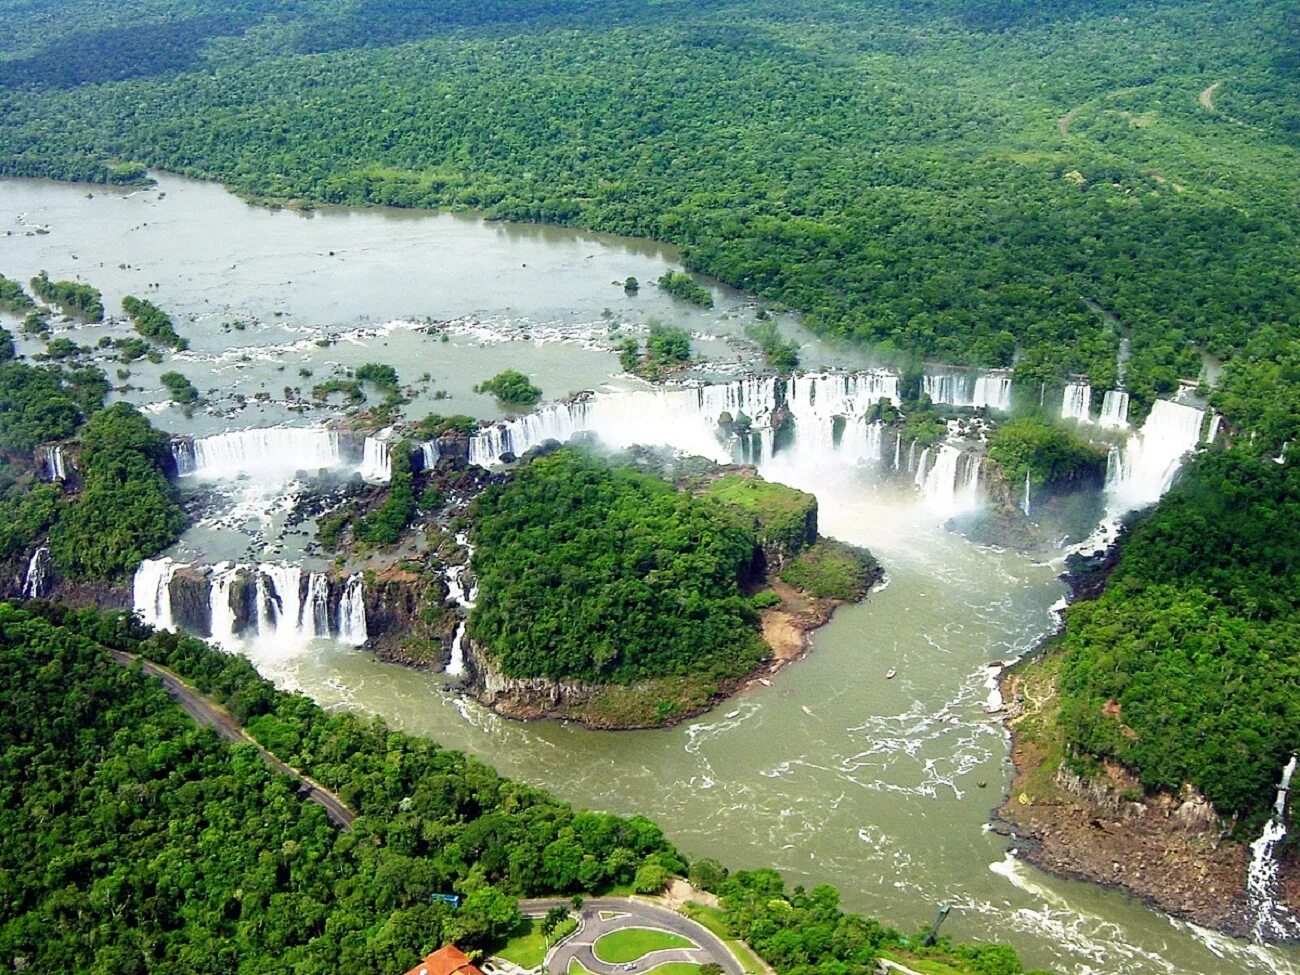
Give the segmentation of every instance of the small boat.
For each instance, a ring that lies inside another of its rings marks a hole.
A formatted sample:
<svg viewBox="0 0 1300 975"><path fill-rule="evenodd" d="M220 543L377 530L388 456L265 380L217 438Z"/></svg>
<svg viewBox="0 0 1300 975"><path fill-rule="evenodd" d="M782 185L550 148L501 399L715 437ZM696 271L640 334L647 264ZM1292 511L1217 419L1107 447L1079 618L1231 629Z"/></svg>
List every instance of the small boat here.
<svg viewBox="0 0 1300 975"><path fill-rule="evenodd" d="M804 713L810 716L813 716L813 712L810 707L806 705L802 705L801 707Z"/></svg>
<svg viewBox="0 0 1300 975"><path fill-rule="evenodd" d="M891 679L895 677L897 673L897 669L892 667L885 673L885 679Z"/></svg>
<svg viewBox="0 0 1300 975"><path fill-rule="evenodd" d="M767 687L772 687L772 682L765 678L758 678L758 682L763 685Z"/></svg>

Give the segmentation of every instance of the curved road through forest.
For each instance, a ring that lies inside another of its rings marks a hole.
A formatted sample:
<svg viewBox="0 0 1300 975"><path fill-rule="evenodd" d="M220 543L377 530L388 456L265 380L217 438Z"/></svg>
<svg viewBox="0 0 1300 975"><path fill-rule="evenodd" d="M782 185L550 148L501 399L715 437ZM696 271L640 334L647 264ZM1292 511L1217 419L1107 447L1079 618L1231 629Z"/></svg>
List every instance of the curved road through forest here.
<svg viewBox="0 0 1300 975"><path fill-rule="evenodd" d="M600 897L583 899L579 930L554 950L549 959L548 969L552 973L566 974L570 964L574 959L596 975L620 975L629 970L625 965L601 962L595 955L592 946L602 935L621 928L634 927L657 928L680 935L699 945L705 958L698 949L669 949L650 953L636 962L636 971L644 973L656 965L675 961L702 962L713 961L720 965L726 975L744 975L744 968L722 940L698 923L667 908L628 898ZM571 900L566 897L520 900L519 907L524 916L541 916L557 905L571 910ZM601 911L618 913L624 917L607 920L600 918Z"/></svg>
<svg viewBox="0 0 1300 975"><path fill-rule="evenodd" d="M225 739L235 743L253 745L267 765L277 772L297 779L300 783L300 795L322 807L331 821L345 831L350 831L357 814L336 796L317 781L288 765L263 747L245 731L229 712L206 697L175 673L149 660L121 651L109 650L110 654L117 663L128 668L138 662L143 672L160 680L169 696L200 725L212 728Z"/></svg>

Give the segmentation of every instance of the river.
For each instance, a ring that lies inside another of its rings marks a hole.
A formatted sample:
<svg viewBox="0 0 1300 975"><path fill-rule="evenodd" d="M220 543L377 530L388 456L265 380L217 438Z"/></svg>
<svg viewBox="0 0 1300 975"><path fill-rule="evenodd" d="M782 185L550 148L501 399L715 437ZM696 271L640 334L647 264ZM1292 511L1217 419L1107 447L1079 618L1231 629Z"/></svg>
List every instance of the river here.
<svg viewBox="0 0 1300 975"><path fill-rule="evenodd" d="M777 866L792 882L837 884L847 905L910 931L931 923L941 902L954 905L943 931L955 938L1010 940L1028 964L1072 973L1225 975L1300 972L1300 952L1247 945L1172 920L1119 893L1051 877L1009 856L1008 842L985 827L1010 777L1006 731L986 718L988 664L1025 653L1053 623L1051 608L1063 596L1059 564L972 544L943 528L943 516L904 488L879 484L865 468L801 454L798 463L775 461L764 473L818 494L823 532L871 548L887 569L887 580L863 605L843 609L814 639L814 653L711 713L677 728L605 734L551 721L524 725L505 721L454 694L444 677L405 670L333 642L248 647L264 674L323 703L376 713L403 729L476 754L508 775L542 785L577 805L652 816L683 849L740 867ZM149 409L159 427L198 436L231 428L318 422L341 408L302 405L312 384L365 361L389 362L418 393L407 414L463 412L496 419L497 405L471 387L507 365L524 370L552 399L582 388L618 390L633 386L607 347L612 328L640 335L655 319L691 328L705 376L737 376L754 355L740 338L756 307L749 297L714 285L715 309L696 309L659 293L651 282L677 262L674 250L657 244L559 229L489 223L472 216L330 209L305 213L252 208L212 185L163 176L151 190L120 190L33 181L0 180L0 272L23 281L44 267L52 277L80 277L102 289L111 312L126 292L151 298L172 315L193 348L158 365L132 364L123 397ZM806 366L867 366L858 352L814 339L785 316L782 331L799 339ZM157 375L172 367L186 374L214 405L189 415L166 403ZM65 334L84 345L127 332L121 325L71 327ZM186 537L191 553L214 543L211 530ZM643 283L633 296L620 283L631 274ZM43 347L28 337L18 345L27 354Z"/></svg>

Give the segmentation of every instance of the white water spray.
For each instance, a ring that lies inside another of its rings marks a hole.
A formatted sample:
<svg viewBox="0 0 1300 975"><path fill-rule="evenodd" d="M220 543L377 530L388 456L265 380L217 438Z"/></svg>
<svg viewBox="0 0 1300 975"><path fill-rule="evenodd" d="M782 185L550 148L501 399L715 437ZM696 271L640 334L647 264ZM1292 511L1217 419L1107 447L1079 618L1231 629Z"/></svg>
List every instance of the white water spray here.
<svg viewBox="0 0 1300 975"><path fill-rule="evenodd" d="M1283 770L1274 805L1274 811L1263 832L1251 845L1252 857L1247 876L1247 890L1253 937L1257 942L1300 938L1300 922L1290 914L1282 900L1279 881L1279 865L1276 852L1287 833L1287 808L1290 783L1297 766L1297 756L1293 754Z"/></svg>
<svg viewBox="0 0 1300 975"><path fill-rule="evenodd" d="M1129 393L1122 390L1109 390L1104 393L1101 413L1098 419L1098 426L1104 429L1120 429L1128 427Z"/></svg>
<svg viewBox="0 0 1300 975"><path fill-rule="evenodd" d="M1061 418L1067 420L1072 419L1082 423L1090 422L1091 392L1091 386L1087 383L1068 383L1064 389L1062 397Z"/></svg>

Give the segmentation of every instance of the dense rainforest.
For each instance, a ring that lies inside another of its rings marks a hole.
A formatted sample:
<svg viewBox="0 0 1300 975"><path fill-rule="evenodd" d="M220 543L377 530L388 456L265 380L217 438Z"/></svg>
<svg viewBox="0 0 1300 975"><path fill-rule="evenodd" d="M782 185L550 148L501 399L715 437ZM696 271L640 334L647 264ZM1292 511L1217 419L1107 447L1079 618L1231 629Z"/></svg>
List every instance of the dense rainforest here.
<svg viewBox="0 0 1300 975"><path fill-rule="evenodd" d="M189 637L149 630L127 616L77 612L34 602L24 609L0 603L0 678L10 690L0 723L6 746L0 761L0 957L33 975L83 970L120 973L277 972L394 975L446 940L469 948L490 946L518 922L517 895L605 890L618 884L653 893L687 864L650 820L574 810L539 789L503 779L482 763L352 712L326 714L307 698L275 690L248 662ZM880 950L900 945L900 935L872 920L842 913L833 888L788 891L772 870L728 875L720 864L700 861L724 898L726 924L750 940L781 975L868 975ZM154 680L111 661L110 648L158 660L227 708L269 751L332 789L359 814L350 833L335 830L320 807L300 798L291 779L271 773L250 745L230 745L193 723ZM1009 948L995 945L950 946L924 951L971 975L1016 975L1022 968ZM463 898L456 909L429 895L454 892Z"/></svg>
<svg viewBox="0 0 1300 975"><path fill-rule="evenodd" d="M1244 833L1253 837L1272 802L1281 767L1300 746L1300 563L1300 468L1235 450L1201 456L1159 506L1134 529L1102 597L1071 607L1062 639L1061 725L1085 772L1092 758L1114 757L1135 770L1147 787L1176 790L1186 781L1198 787L1224 816L1242 816Z"/></svg>
<svg viewBox="0 0 1300 975"><path fill-rule="evenodd" d="M1293 330L1300 321L1299 247L1300 13L1271 0L1107 0L1045 4L988 0L815 0L795 6L770 0L648 4L619 0L449 1L417 10L385 0L341 7L318 0L112 4L9 0L0 45L0 173L119 182L141 179L145 165L221 180L260 200L480 208L497 217L570 223L678 242L691 266L806 313L813 328L871 343L880 354L1016 367L1019 381L1031 386L1078 371L1104 387L1117 382L1120 338L1132 341L1125 381L1139 405L1199 372L1201 351L1231 359L1261 326Z"/></svg>
<svg viewBox="0 0 1300 975"><path fill-rule="evenodd" d="M10 361L0 361L0 559L17 558L48 537L55 567L71 579L120 579L130 574L140 562L174 542L187 521L165 472L170 463L169 440L133 407L122 402L103 407L109 386L104 374L95 367L34 366L14 359L9 333L0 330ZM77 490L68 492L61 485L39 484L34 458L38 445L75 439Z"/></svg>
<svg viewBox="0 0 1300 975"><path fill-rule="evenodd" d="M703 674L713 678L733 677L751 670L767 652L756 631L757 613L738 587L754 557L757 541L753 532L722 505L678 490L659 478L566 448L524 465L506 485L490 485L472 504L474 561L481 592L469 623L470 636L484 645L506 675L623 683L672 675Z"/></svg>

